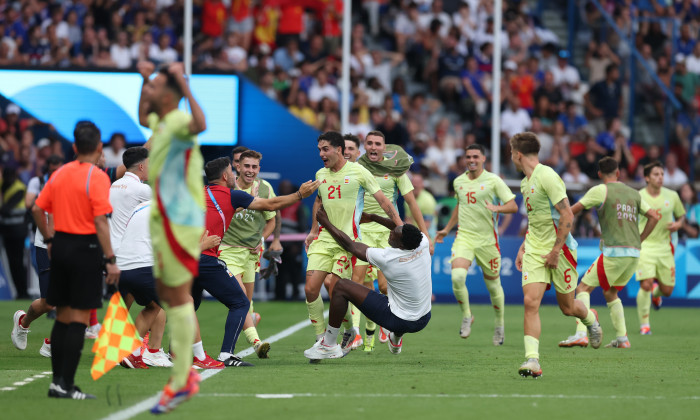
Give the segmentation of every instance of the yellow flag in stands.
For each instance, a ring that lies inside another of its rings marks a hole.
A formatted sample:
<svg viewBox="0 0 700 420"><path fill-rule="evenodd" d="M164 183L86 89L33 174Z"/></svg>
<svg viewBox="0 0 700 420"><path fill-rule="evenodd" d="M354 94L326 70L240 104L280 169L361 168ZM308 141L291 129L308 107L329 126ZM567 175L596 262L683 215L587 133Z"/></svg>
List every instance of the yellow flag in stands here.
<svg viewBox="0 0 700 420"><path fill-rule="evenodd" d="M92 350L95 355L91 369L91 375L94 380L98 379L113 367L121 362L123 358L127 356L142 345L142 341L136 329L133 321L119 292L112 294L102 326L97 339L94 343Z"/></svg>

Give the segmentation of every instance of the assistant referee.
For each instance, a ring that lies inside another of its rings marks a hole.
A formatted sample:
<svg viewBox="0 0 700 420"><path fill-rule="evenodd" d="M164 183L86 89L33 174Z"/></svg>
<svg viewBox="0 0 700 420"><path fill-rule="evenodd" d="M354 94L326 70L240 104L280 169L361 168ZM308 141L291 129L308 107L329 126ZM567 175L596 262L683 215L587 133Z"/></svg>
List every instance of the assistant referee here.
<svg viewBox="0 0 700 420"><path fill-rule="evenodd" d="M103 267L107 272L106 284L117 283L120 274L110 242L110 234L107 216L112 210L109 200L110 181L108 176L95 165L102 154L102 145L100 131L91 121L81 121L75 126L73 149L77 156L76 160L63 166L51 176L32 208L33 217L44 239L51 262L47 303L56 307L57 317L51 334L53 379L48 392L49 398L94 399L94 395L83 393L73 382L83 347L85 330L89 322L90 310L102 307L102 277ZM44 212L53 214L55 231L49 230Z"/></svg>

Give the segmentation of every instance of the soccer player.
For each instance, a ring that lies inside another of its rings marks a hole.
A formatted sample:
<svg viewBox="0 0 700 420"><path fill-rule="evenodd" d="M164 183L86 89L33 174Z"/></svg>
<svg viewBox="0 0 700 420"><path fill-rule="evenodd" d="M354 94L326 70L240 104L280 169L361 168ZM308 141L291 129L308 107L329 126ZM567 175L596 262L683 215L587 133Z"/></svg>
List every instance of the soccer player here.
<svg viewBox="0 0 700 420"><path fill-rule="evenodd" d="M153 268L158 296L165 309L170 326L171 350L174 355L172 376L165 386L159 402L151 409L154 414L168 412L198 392L200 377L192 368L192 343L195 336L195 314L191 291L193 278L198 274L199 243L204 231L204 194L201 173L203 161L197 142L197 135L207 128L204 114L189 88L182 63L174 63L160 69L157 75L150 79L155 66L149 62L139 62L137 66L143 80L138 112L140 124L153 130L148 177L153 190L153 203L150 213L150 228L154 257ZM191 110L191 115L178 109L178 104L183 97L187 99Z"/></svg>
<svg viewBox="0 0 700 420"><path fill-rule="evenodd" d="M351 162L356 163L359 158L361 154L360 145L360 141L358 137L354 135L350 134L346 134L342 137L345 141L345 146L344 155L345 159Z"/></svg>
<svg viewBox="0 0 700 420"><path fill-rule="evenodd" d="M109 203L109 180L106 174L96 168L95 164L103 152L99 129L92 122L82 121L76 125L74 132L75 141L73 147L77 156L76 160L65 165L54 173L45 186L35 203L32 210L34 219L47 245L47 252L51 260L50 278L47 295L47 303L56 307L57 317L51 335L53 380L49 389L49 398L94 399L94 395L84 393L73 383L83 347L90 310L102 306L103 268L107 271L106 284L115 284L119 279L119 270L111 248L107 215L112 209ZM45 213L53 214L54 222L53 229L49 229Z"/></svg>
<svg viewBox="0 0 700 420"><path fill-rule="evenodd" d="M112 215L110 219L110 235L115 253L118 252L122 237L128 221L132 214L135 207L142 203L151 199L152 193L151 187L143 182L148 180L148 150L144 147L131 147L125 151L122 157L123 163L126 169L123 177L113 183L110 189L110 203L113 209Z"/></svg>
<svg viewBox="0 0 700 420"><path fill-rule="evenodd" d="M344 232L332 224L326 212L322 206L317 213L319 223L339 245L357 258L366 260L384 272L388 281L387 295L380 294L361 285L346 279L340 279L335 284L331 300L328 326L322 338L303 354L311 360L343 357L345 353L337 342L337 338L342 319L347 310L348 302L355 304L368 318L392 331L389 335L388 346L392 354L399 354L402 349L402 334L417 332L425 328L431 317L431 261L429 239L411 224L396 225L392 220L371 214L363 213L361 222L372 222L381 224L390 230L389 248L372 248L361 242L354 241Z"/></svg>
<svg viewBox="0 0 700 420"><path fill-rule="evenodd" d="M636 269L640 252L641 245L652 231L658 222L655 212L641 197L639 192L618 181L619 170L617 161L611 157L604 157L599 162L598 176L604 182L592 188L571 208L574 216L585 209L596 207L602 234L600 245L602 253L589 268L576 289L576 299L584 303L585 307L590 309L590 294L597 286L601 287L610 312L612 323L616 331L616 338L605 347L612 348L629 348L630 344L628 339L622 303L617 294L630 280ZM559 347L588 347L587 328L577 320L576 334L559 343ZM642 233L639 232L638 218L643 215L649 220L644 224Z"/></svg>
<svg viewBox="0 0 700 420"><path fill-rule="evenodd" d="M574 291L578 276L576 269L576 242L570 234L573 218L566 192L565 184L552 168L539 163L538 155L540 146L537 136L529 131L514 135L510 140L512 160L517 170L524 173L525 177L521 182L521 189L528 214L528 230L525 239L518 252L516 260L516 268L522 272L522 282L524 298L524 339L526 360L519 368L519 375L538 377L543 373L539 361L539 338L541 331L539 308L544 293L553 283L559 307L564 315L577 317L587 326L592 348L598 348L602 341L602 329L593 310L588 310L582 302L574 299Z"/></svg>
<svg viewBox="0 0 700 420"><path fill-rule="evenodd" d="M685 209L678 195L675 191L663 187L664 167L659 161L648 164L644 168L644 175L647 186L640 191L643 200L660 213L661 218L658 224L643 243L637 269L636 278L640 283L640 287L637 297L637 308L640 325L640 334L645 335L651 334L649 318L651 302L658 310L661 305L661 296L671 296L675 285L675 272L674 245L677 241L677 232L683 225L685 218ZM646 222L646 218L640 217L640 225Z"/></svg>
<svg viewBox="0 0 700 420"><path fill-rule="evenodd" d="M387 147L383 133L379 131L370 131L365 138L365 154L357 161L370 172L379 186L383 194L390 199L393 207L397 208L397 201L399 194L403 195L406 204L415 215L416 225L425 236L429 238L429 234L413 192L413 186L406 173L413 161L411 157L399 146L392 145ZM360 226L361 238L362 242L370 247L385 248L389 246L388 241L390 230L378 223L365 223ZM361 284L367 280L368 263L360 259L354 264L352 281ZM376 215L381 209L379 203L365 191L365 203L364 212ZM365 350L372 351L374 344L376 325L371 322L366 327L366 337ZM376 274L379 290L384 294L387 290L386 279L379 269ZM355 328L359 327L360 311L352 310L356 314L353 320ZM347 331L343 338L345 342L352 340L352 336ZM386 342L386 334L380 334L380 342ZM361 336L356 333L354 341L362 341ZM433 247L431 243L430 250L432 255Z"/></svg>
<svg viewBox="0 0 700 420"><path fill-rule="evenodd" d="M252 318L253 313L253 306L252 299L254 291L256 272L259 266L260 253L263 243L262 239L277 231L271 249L281 249L279 242L279 230L276 230L275 212L244 209L235 213L222 239L219 258L226 263L228 269L242 285L250 304L250 309L243 328L243 332L247 340L254 348L259 358L268 358L270 343L261 342ZM267 181L258 178L262 154L252 150L246 150L239 155L238 174L235 187L255 197L268 198L276 197L273 188Z"/></svg>
<svg viewBox="0 0 700 420"><path fill-rule="evenodd" d="M318 187L319 181L306 181L297 192L287 195L270 198L255 197L240 190L234 190L236 183L230 161L226 156L208 162L205 166L205 172L209 183L206 188L206 226L209 233L220 237L224 236L238 208L271 212L291 205L311 195ZM195 309L200 305L202 290L206 290L229 308L224 337L218 360L229 366L253 366L233 355L235 345L249 311L250 303L239 283L232 280L233 274L228 271L225 263L218 258L219 244L203 251L199 263L199 274L195 280L192 292L195 302Z"/></svg>
<svg viewBox="0 0 700 420"><path fill-rule="evenodd" d="M321 183L312 214L312 228L305 241L308 259L305 290L309 316L314 328L317 341L321 339L325 330L325 323L323 319L323 302L319 293L325 278L328 274L333 274L330 286L330 294L335 283L340 278L352 279L351 254L339 246L333 238L325 231L320 231L315 219L315 213L323 203L332 223L348 235L357 236L359 220L363 207L364 193L369 192L377 201L386 214L398 225L403 225L397 212L389 200L385 197L371 173L357 163L348 162L344 157L345 141L340 133L330 131L321 134L318 138L319 154L325 166L316 173L316 179Z"/></svg>
<svg viewBox="0 0 700 420"><path fill-rule="evenodd" d="M27 345L27 336L30 331L29 328L32 322L55 308L46 302L50 273L50 261L47 250L47 246L41 233L37 227L35 234L34 243L36 251L36 263L39 280L40 298L33 301L26 312L20 310L16 311L13 317L13 329L11 335L12 342L18 350L25 350ZM37 197L50 178L53 173L63 165L63 159L56 155L52 155L47 160L46 173L40 177L35 177L30 180L25 198L26 209L31 210ZM39 352L44 357L51 357L51 343L49 338L45 338ZM48 229L53 231L53 216L46 214Z"/></svg>
<svg viewBox="0 0 700 420"><path fill-rule="evenodd" d="M495 325L493 344L498 347L504 343L504 294L500 279L501 256L498 239L498 214L514 213L518 210L514 195L500 177L483 169L486 159L483 146L474 144L467 147L465 152L467 163L467 172L457 177L453 184L458 203L453 210L451 217L445 228L436 234L436 242L441 243L459 220L458 231L452 249L452 288L462 312L462 321L459 333L462 338L469 338L474 318L470 309L468 289L465 284L469 268L475 259L482 270L485 284L495 311Z"/></svg>

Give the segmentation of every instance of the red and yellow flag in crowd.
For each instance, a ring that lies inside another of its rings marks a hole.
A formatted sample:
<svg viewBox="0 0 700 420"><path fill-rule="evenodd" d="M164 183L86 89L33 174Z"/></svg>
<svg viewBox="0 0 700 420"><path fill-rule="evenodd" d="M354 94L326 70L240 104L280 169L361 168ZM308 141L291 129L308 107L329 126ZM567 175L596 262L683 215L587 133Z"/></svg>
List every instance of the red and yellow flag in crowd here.
<svg viewBox="0 0 700 420"><path fill-rule="evenodd" d="M91 375L94 380L98 379L104 374L116 365L121 362L123 358L127 356L142 345L142 341L136 329L133 321L119 292L112 294L98 337L93 346L92 351L95 355L91 369Z"/></svg>

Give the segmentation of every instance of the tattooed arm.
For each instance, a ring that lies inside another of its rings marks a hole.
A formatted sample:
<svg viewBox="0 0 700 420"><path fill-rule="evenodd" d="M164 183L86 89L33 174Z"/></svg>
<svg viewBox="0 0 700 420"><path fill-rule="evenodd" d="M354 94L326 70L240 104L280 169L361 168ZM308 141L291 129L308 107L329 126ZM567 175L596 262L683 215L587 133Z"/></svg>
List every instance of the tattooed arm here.
<svg viewBox="0 0 700 420"><path fill-rule="evenodd" d="M400 218L398 212L392 204L390 200L379 190L373 196L390 219L398 226L403 225L403 222Z"/></svg>

